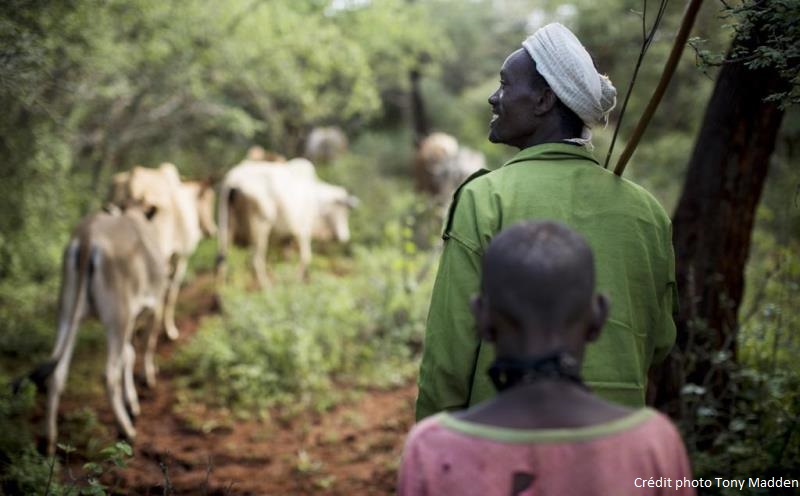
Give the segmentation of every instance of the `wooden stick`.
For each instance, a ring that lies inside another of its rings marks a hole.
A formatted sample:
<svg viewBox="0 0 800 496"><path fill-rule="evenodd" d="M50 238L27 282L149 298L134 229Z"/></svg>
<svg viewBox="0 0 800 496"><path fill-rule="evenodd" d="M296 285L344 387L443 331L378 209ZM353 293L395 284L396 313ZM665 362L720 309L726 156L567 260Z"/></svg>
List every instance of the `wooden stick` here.
<svg viewBox="0 0 800 496"><path fill-rule="evenodd" d="M674 43L660 80L646 108L614 169L614 174L621 176L629 160L636 148L659 104L674 73L685 46L700 7L703 0L690 0L685 11L681 26Z"/></svg>

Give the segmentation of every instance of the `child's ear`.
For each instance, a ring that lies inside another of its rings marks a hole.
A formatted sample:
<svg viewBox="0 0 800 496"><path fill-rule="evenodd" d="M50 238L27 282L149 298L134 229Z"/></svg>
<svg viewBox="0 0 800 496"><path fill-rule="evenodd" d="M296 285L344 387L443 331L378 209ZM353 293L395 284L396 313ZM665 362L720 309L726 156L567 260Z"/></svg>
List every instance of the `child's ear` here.
<svg viewBox="0 0 800 496"><path fill-rule="evenodd" d="M479 293L470 300L470 305L476 324L476 328L479 339L494 342L494 334L489 317L489 313L486 302Z"/></svg>
<svg viewBox="0 0 800 496"><path fill-rule="evenodd" d="M594 295L592 303L592 311L590 323L587 335L587 342L593 342L598 338L605 323L608 317L610 308L610 299L604 294L599 293Z"/></svg>
<svg viewBox="0 0 800 496"><path fill-rule="evenodd" d="M479 317L479 314L482 303L480 294L476 294L471 297L469 304L470 309L475 320L477 321Z"/></svg>

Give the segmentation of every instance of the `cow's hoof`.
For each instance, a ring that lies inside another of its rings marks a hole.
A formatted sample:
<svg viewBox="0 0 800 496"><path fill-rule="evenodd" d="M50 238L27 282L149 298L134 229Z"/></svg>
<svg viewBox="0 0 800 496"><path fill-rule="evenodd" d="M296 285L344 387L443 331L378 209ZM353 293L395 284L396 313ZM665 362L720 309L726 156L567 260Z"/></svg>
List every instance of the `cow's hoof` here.
<svg viewBox="0 0 800 496"><path fill-rule="evenodd" d="M122 441L125 441L132 446L134 445L136 437L136 429L132 427L128 433L124 430L119 430L118 433L117 438Z"/></svg>
<svg viewBox="0 0 800 496"><path fill-rule="evenodd" d="M174 324L170 325L166 325L166 334L168 338L172 341L173 341L177 340L180 334L178 329L177 328Z"/></svg>
<svg viewBox="0 0 800 496"><path fill-rule="evenodd" d="M128 415L133 423L135 423L136 418L141 414L141 409L139 405L138 404L130 405L126 404L125 407L128 414Z"/></svg>

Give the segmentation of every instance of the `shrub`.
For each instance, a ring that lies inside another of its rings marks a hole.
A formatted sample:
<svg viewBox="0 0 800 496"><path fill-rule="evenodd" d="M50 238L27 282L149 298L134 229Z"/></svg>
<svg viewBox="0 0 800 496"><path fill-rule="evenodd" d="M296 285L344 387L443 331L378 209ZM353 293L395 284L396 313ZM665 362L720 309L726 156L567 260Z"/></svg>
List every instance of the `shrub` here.
<svg viewBox="0 0 800 496"><path fill-rule="evenodd" d="M411 239L413 232L396 221L385 226L385 244L371 248L356 246L351 259L344 262L317 256L310 283L299 282L294 265L286 263L277 265L274 286L264 293L250 293L234 286L223 291L223 316L205 320L195 339L179 351L175 364L188 377L186 386L198 391L198 396L213 404L258 409L275 405L308 404L323 407L339 398L335 385L343 383L382 386L404 382L416 369L415 357L421 346L425 317L433 279L433 254L418 251ZM320 270L320 265L338 264L338 269Z"/></svg>
<svg viewBox="0 0 800 496"><path fill-rule="evenodd" d="M4 494L43 494L49 482L52 487L51 475L57 473L58 468L53 460L48 460L37 451L34 440L29 428L28 422L35 400L35 387L29 383L16 395L10 393L10 385L4 380L0 384L0 491Z"/></svg>

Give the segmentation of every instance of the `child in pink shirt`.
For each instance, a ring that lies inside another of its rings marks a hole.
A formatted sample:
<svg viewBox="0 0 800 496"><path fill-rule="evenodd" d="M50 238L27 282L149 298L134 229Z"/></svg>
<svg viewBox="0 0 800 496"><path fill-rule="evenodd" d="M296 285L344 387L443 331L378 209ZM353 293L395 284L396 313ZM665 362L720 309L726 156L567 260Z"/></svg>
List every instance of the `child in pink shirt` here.
<svg viewBox="0 0 800 496"><path fill-rule="evenodd" d="M414 426L406 442L398 487L399 495L562 496L695 495L688 459L679 433L668 419L652 409L631 410L605 401L593 395L580 381L580 368L586 343L596 340L608 315L608 299L594 291L594 263L590 248L581 236L562 224L550 222L517 224L494 237L483 258L481 291L472 302L480 337L494 344L497 358L488 372L500 394L493 399L458 413L440 413Z"/></svg>

